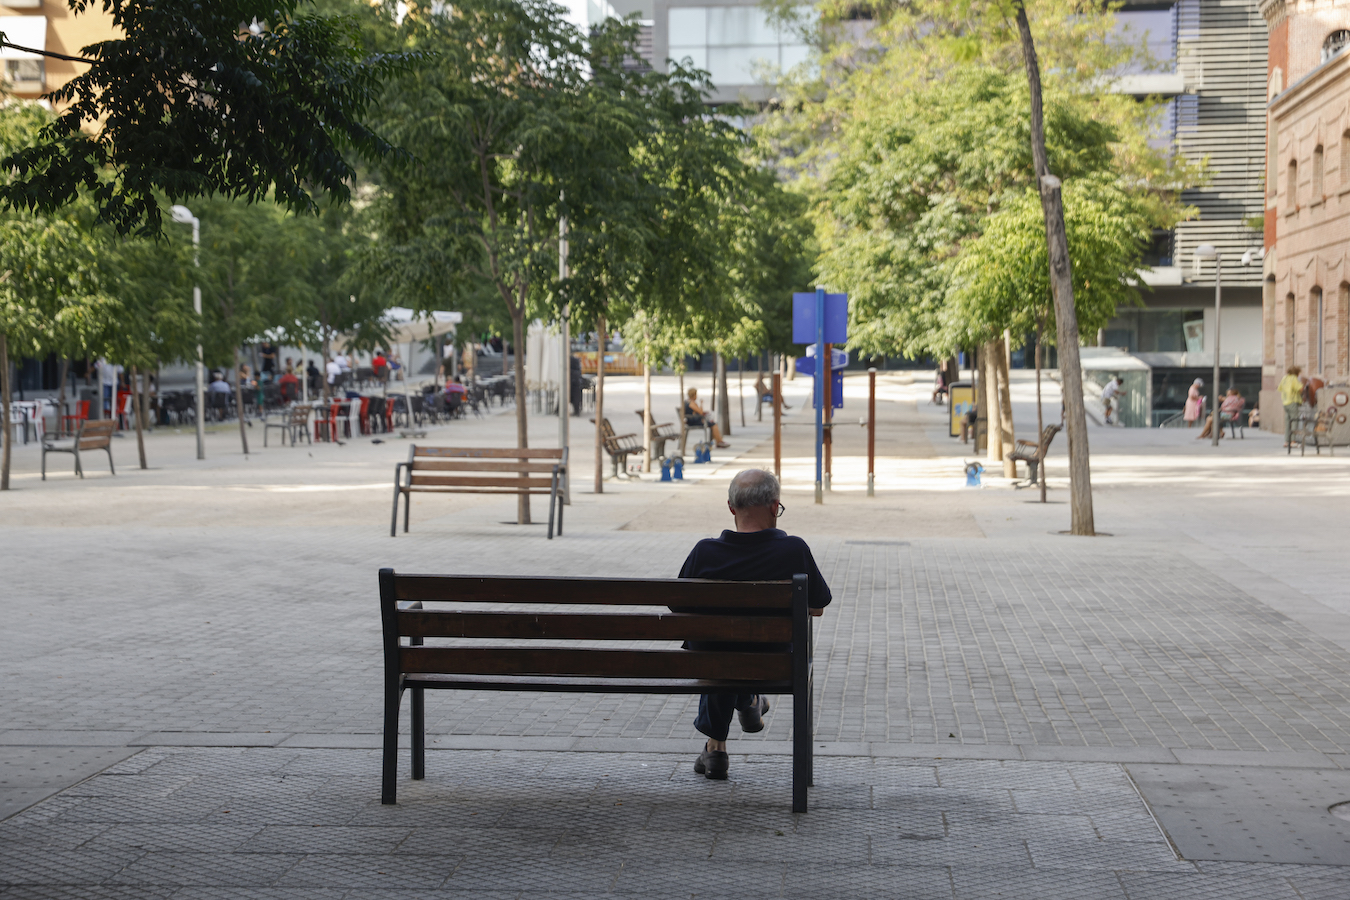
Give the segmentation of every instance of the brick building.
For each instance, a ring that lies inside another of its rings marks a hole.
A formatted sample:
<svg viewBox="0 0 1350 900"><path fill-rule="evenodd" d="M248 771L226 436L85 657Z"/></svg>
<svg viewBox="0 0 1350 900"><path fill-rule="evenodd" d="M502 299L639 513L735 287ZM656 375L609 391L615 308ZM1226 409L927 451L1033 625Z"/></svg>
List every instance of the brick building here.
<svg viewBox="0 0 1350 900"><path fill-rule="evenodd" d="M1267 185L1264 224L1263 356L1261 401L1264 428L1282 430L1282 409L1275 387L1289 365L1300 365L1306 375L1331 383L1350 380L1350 232L1350 51L1350 0L1262 0L1261 9L1269 28Z"/></svg>

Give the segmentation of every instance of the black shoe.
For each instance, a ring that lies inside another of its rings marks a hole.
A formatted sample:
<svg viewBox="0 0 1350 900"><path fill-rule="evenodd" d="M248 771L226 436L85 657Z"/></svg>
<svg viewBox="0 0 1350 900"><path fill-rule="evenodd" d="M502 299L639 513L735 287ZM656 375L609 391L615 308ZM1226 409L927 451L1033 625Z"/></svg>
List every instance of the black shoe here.
<svg viewBox="0 0 1350 900"><path fill-rule="evenodd" d="M701 774L711 780L724 780L728 779L729 761L729 756L727 752L709 750L705 747L694 764L694 770L697 774Z"/></svg>
<svg viewBox="0 0 1350 900"><path fill-rule="evenodd" d="M743 732L748 733L756 733L762 731L765 726L763 716L769 711L770 707L767 697L758 694L755 699L755 705L747 709L738 710L738 716Z"/></svg>

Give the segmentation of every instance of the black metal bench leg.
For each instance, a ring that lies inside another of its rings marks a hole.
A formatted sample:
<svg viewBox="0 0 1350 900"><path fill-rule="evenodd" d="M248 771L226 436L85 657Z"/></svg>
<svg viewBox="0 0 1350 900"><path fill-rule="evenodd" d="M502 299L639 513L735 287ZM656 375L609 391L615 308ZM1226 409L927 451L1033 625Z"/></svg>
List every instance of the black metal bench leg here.
<svg viewBox="0 0 1350 900"><path fill-rule="evenodd" d="M105 449L108 455L111 474L115 476L115 468L113 459L110 447L106 448Z"/></svg>
<svg viewBox="0 0 1350 900"><path fill-rule="evenodd" d="M550 499L548 532L547 536L549 540L553 539L554 533L555 508L557 504L558 475L555 470L552 477Z"/></svg>
<svg viewBox="0 0 1350 900"><path fill-rule="evenodd" d="M807 812L807 788L811 781L811 760L810 701L809 688L805 685L800 685L793 693L793 753L792 776L792 812L803 813Z"/></svg>
<svg viewBox="0 0 1350 900"><path fill-rule="evenodd" d="M399 708L402 692L400 687L386 688L384 720L381 803L387 805L396 803L398 731Z"/></svg>
<svg viewBox="0 0 1350 900"><path fill-rule="evenodd" d="M397 532L398 511L398 507L401 490L400 480L402 464L400 463L396 467L391 524L391 536L396 536Z"/></svg>
<svg viewBox="0 0 1350 900"><path fill-rule="evenodd" d="M411 688L411 715L412 775L413 780L422 780L425 776L425 725L424 688Z"/></svg>

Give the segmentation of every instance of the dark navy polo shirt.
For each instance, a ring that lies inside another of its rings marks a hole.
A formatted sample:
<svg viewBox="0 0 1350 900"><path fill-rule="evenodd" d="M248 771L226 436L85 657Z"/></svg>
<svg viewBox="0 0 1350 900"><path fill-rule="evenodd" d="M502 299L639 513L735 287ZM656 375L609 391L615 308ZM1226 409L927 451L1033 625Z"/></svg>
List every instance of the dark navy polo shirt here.
<svg viewBox="0 0 1350 900"><path fill-rule="evenodd" d="M809 582L809 607L822 609L832 601L832 594L817 566L806 541L774 528L753 532L723 531L720 537L700 540L691 551L678 577L746 581L786 580L797 574L807 574Z"/></svg>

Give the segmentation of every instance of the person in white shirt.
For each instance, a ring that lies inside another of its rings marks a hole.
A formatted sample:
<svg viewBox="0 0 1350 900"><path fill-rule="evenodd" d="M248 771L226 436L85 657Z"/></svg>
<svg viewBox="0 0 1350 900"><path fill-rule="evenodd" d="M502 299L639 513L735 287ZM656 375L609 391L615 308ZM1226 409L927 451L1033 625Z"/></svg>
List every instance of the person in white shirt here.
<svg viewBox="0 0 1350 900"><path fill-rule="evenodd" d="M336 357L329 359L326 365L326 379L329 386L335 385L338 379L342 374L343 370L341 365Z"/></svg>
<svg viewBox="0 0 1350 900"><path fill-rule="evenodd" d="M334 360L339 367L341 372L346 373L352 370L350 361L348 357L345 353L339 352L334 355Z"/></svg>
<svg viewBox="0 0 1350 900"><path fill-rule="evenodd" d="M1122 388L1123 379L1117 374L1106 384L1101 393L1101 398L1104 407L1106 424L1117 424L1112 421L1112 416L1116 411L1115 398L1127 392Z"/></svg>

